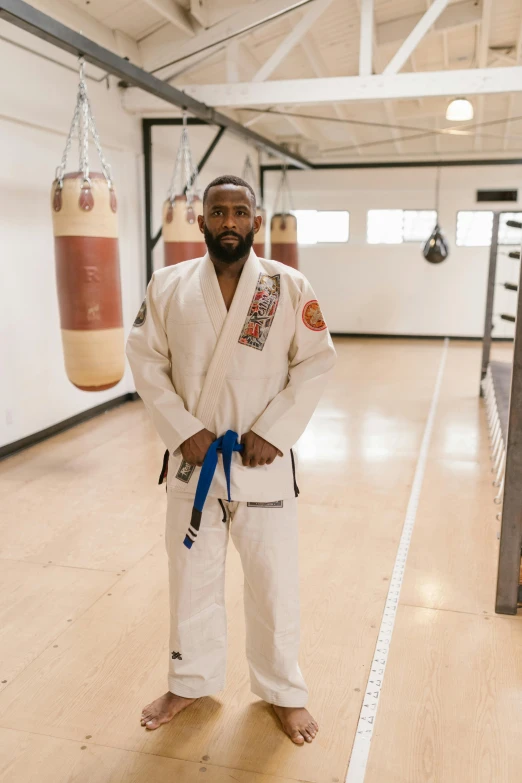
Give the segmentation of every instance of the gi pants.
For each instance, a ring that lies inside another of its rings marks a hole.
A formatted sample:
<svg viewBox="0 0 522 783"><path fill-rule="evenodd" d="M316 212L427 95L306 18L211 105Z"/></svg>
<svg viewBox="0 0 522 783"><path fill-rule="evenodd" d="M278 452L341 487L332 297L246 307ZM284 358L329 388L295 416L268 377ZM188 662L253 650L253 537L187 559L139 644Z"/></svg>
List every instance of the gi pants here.
<svg viewBox="0 0 522 783"><path fill-rule="evenodd" d="M308 691L298 664L300 625L297 504L295 497L271 506L223 501L208 496L204 507L199 533L191 549L183 545L191 516L193 500L168 493L168 501L165 540L169 563L170 611L170 645L168 687L171 692L186 698L207 696L223 689L225 685L227 642L227 624L225 604L225 565L229 533L240 555L244 576L244 606L246 625L246 648L252 692L269 703L289 707L304 707L307 701Z"/></svg>

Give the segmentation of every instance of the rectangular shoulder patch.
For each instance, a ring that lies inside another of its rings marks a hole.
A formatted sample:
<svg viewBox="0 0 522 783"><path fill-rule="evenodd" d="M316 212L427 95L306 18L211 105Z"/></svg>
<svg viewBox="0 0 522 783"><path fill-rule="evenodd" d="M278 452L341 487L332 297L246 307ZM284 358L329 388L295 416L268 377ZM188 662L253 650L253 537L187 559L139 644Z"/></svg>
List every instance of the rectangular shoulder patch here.
<svg viewBox="0 0 522 783"><path fill-rule="evenodd" d="M280 296L280 274L272 276L262 273L259 277L254 295L238 343L262 351L266 341L275 316Z"/></svg>
<svg viewBox="0 0 522 783"><path fill-rule="evenodd" d="M257 502L247 502L247 507L271 508L283 508L283 499L278 501L266 502L267 503Z"/></svg>
<svg viewBox="0 0 522 783"><path fill-rule="evenodd" d="M176 474L176 479L188 484L195 470L196 465L192 465L184 460L183 459Z"/></svg>

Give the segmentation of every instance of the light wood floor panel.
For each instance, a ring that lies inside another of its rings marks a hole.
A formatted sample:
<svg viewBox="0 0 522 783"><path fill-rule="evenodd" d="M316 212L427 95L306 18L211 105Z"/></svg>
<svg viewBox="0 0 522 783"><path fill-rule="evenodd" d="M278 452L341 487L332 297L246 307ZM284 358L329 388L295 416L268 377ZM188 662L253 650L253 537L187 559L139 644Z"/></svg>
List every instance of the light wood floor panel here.
<svg viewBox="0 0 522 783"><path fill-rule="evenodd" d="M194 763L143 753L137 753L93 744L92 739L74 741L0 728L0 783L73 783L154 783L229 783L234 780L240 783L295 783L293 778L276 777L216 766L206 758Z"/></svg>
<svg viewBox="0 0 522 783"><path fill-rule="evenodd" d="M0 690L5 689L21 671L25 669L46 647L61 644L56 638L69 628L70 622L75 622L118 578L115 573L73 568L60 568L51 564L43 565L4 560L0 560Z"/></svg>
<svg viewBox="0 0 522 783"><path fill-rule="evenodd" d="M402 606L399 611L381 698L365 783L516 783L521 780L522 763L520 687L522 680L522 625L518 618L490 617Z"/></svg>

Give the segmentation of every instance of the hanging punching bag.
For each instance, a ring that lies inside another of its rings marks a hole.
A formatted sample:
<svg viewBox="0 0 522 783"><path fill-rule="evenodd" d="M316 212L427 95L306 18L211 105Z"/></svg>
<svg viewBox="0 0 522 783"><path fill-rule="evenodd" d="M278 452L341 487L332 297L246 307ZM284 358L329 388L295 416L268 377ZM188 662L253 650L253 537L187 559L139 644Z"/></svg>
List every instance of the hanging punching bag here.
<svg viewBox="0 0 522 783"><path fill-rule="evenodd" d="M265 251L266 243L266 214L263 209L257 208L256 215L262 217L262 223L259 231L255 234L253 246L253 250L258 257L264 258L266 250Z"/></svg>
<svg viewBox="0 0 522 783"><path fill-rule="evenodd" d="M56 276L65 367L69 380L77 387L86 391L101 391L115 386L124 375L124 340L117 231L116 198L103 174L90 173L90 185L81 171L64 175L62 189L57 179L53 184L51 200L52 204L56 267Z"/></svg>
<svg viewBox="0 0 522 783"><path fill-rule="evenodd" d="M284 214L276 214L272 216L270 233L271 237L271 258L281 262L296 269L298 268L297 224L296 218L293 214L288 213Z"/></svg>
<svg viewBox="0 0 522 783"><path fill-rule="evenodd" d="M202 201L196 197L189 205L185 195L178 195L172 201L168 198L164 203L163 210L162 232L164 243L164 252L165 266L173 265L188 260L204 256L207 250L203 235L200 231L196 216L203 214Z"/></svg>
<svg viewBox="0 0 522 783"><path fill-rule="evenodd" d="M444 236L441 232L439 224L437 223L431 235L424 246L423 251L423 256L429 263L438 264L444 261L449 256L449 250L447 242Z"/></svg>
<svg viewBox="0 0 522 783"><path fill-rule="evenodd" d="M87 93L84 75L84 61L80 58L80 77L77 103L61 163L52 187L51 198L56 265L56 277L65 368L69 380L78 388L87 391L101 391L115 386L123 377L125 361L118 245L117 202L109 166L104 159ZM78 132L80 160L79 171L65 174L68 153L76 128ZM103 173L90 173L88 158L88 141L90 131L99 155Z"/></svg>

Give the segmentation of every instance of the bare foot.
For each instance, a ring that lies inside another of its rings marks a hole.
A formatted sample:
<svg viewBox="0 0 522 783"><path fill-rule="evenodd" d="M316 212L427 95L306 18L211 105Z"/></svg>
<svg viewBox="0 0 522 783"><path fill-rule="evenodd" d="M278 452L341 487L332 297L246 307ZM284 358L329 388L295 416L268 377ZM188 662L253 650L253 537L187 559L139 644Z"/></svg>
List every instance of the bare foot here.
<svg viewBox="0 0 522 783"><path fill-rule="evenodd" d="M311 743L315 737L320 727L305 708L291 708L272 705L275 712L279 718L283 729L293 742L298 745L302 745L305 741Z"/></svg>
<svg viewBox="0 0 522 783"><path fill-rule="evenodd" d="M173 717L195 701L197 699L189 699L178 696L169 691L161 697L157 699L143 709L141 719L141 725L151 730L157 729L161 725L170 721Z"/></svg>

